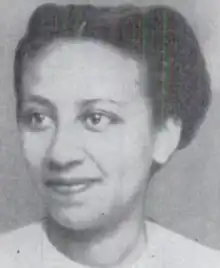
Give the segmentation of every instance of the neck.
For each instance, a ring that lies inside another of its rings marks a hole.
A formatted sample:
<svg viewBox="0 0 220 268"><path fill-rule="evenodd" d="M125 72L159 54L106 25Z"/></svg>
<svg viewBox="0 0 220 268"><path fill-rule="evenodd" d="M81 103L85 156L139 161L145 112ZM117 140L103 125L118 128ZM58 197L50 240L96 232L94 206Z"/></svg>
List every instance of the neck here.
<svg viewBox="0 0 220 268"><path fill-rule="evenodd" d="M84 230L82 231L73 231L67 230L60 226L52 220L48 218L47 225L47 232L51 243L61 252L69 258L77 262L88 266L117 268L128 267L138 259L146 246L145 227L143 214L141 217L135 213L136 214L117 224L117 227L105 232L97 232Z"/></svg>

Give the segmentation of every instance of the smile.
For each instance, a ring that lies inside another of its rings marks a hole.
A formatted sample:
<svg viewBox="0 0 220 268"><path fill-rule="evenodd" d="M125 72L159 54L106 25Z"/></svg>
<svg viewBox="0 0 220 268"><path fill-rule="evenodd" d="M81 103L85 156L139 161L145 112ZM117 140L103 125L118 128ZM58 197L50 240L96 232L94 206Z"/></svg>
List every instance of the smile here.
<svg viewBox="0 0 220 268"><path fill-rule="evenodd" d="M48 180L45 184L46 188L49 190L51 190L56 193L60 195L65 195L76 194L84 192L90 188L95 184L101 181L98 178L94 179L73 179L69 180L63 179L58 178L60 179L54 179Z"/></svg>

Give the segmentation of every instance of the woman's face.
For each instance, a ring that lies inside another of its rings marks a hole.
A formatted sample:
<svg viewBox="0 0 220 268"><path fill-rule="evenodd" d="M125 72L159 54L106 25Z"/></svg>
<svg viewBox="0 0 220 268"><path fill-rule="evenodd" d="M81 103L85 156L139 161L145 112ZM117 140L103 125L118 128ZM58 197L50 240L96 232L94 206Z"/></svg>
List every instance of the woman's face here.
<svg viewBox="0 0 220 268"><path fill-rule="evenodd" d="M68 41L57 41L34 60L30 60L23 78L23 99L21 107L21 117L19 125L25 157L29 165L30 171L34 173L40 185L49 215L61 225L74 229L95 228L108 225L121 220L134 212L143 209L147 179L152 160L152 135L151 108L143 93L143 70L138 62L115 49L102 44L89 41L72 42Z"/></svg>

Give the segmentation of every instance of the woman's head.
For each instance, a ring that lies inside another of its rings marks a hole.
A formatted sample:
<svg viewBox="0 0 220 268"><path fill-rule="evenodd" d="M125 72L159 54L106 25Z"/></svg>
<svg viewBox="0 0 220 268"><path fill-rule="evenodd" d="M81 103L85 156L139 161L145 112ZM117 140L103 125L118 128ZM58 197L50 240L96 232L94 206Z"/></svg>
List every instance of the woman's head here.
<svg viewBox="0 0 220 268"><path fill-rule="evenodd" d="M131 215L135 216L142 213L146 187L152 163L164 164L176 149L184 147L190 142L206 112L210 97L209 82L203 57L193 32L181 15L165 7L155 7L142 11L133 7L125 8L98 9L88 6L68 6L44 5L35 11L30 20L27 32L18 45L15 58L15 85L17 96L17 113L25 155L31 168L42 178L44 191L49 214L62 225L73 228L81 228L111 225Z"/></svg>

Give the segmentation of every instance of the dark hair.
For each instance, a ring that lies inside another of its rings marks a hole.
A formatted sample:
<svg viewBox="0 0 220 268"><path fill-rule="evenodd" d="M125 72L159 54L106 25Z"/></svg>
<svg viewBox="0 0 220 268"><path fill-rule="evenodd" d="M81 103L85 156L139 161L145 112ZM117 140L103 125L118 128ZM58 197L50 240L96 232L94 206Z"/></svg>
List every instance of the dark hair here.
<svg viewBox="0 0 220 268"><path fill-rule="evenodd" d="M145 9L132 6L124 6L109 8L97 8L93 6L74 5L60 6L53 4L46 4L37 8L30 18L26 34L20 41L17 47L14 66L14 80L18 107L21 100L22 92L22 76L26 59L34 58L38 54L41 49L50 44L57 39L65 39L86 38L100 40L138 57L147 63L149 85L147 85L148 90L147 94L151 97L152 102L154 119L157 124L161 124L169 117L180 119L182 123L182 130L180 143L178 148L180 149L186 146L192 139L206 114L210 101L211 94L209 77L201 50L195 35L193 31L181 14L176 11L164 6L152 6Z"/></svg>

